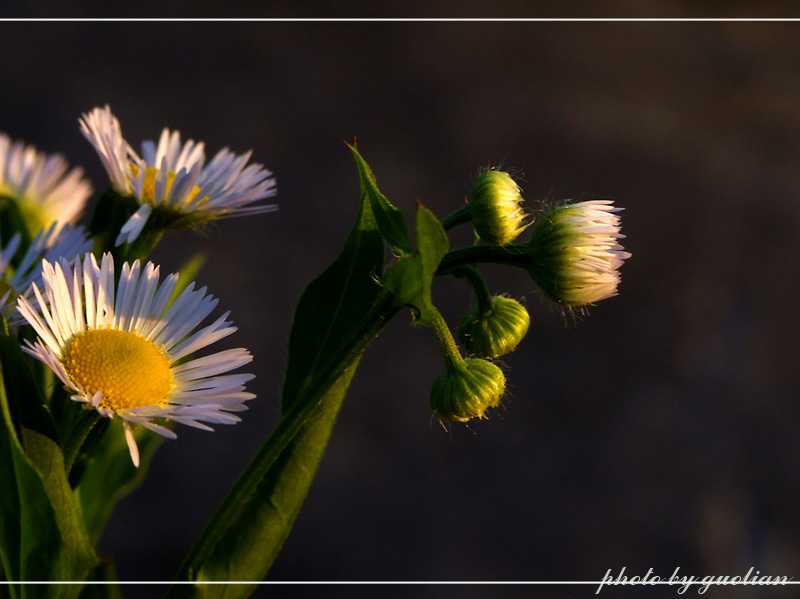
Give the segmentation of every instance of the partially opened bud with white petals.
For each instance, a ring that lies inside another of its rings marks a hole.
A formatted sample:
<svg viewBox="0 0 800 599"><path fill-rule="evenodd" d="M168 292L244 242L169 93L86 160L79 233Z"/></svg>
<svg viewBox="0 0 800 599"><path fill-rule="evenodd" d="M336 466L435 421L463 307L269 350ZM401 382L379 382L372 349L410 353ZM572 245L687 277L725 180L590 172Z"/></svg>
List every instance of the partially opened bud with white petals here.
<svg viewBox="0 0 800 599"><path fill-rule="evenodd" d="M592 304L615 295L620 281L619 269L631 254L625 251L618 241L624 237L620 232L620 219L618 213L622 208L614 207L611 200L591 200L573 204L568 204L556 208L543 217L533 231L531 240L525 244L528 258L527 267L531 276L544 293L554 301L568 307Z"/></svg>

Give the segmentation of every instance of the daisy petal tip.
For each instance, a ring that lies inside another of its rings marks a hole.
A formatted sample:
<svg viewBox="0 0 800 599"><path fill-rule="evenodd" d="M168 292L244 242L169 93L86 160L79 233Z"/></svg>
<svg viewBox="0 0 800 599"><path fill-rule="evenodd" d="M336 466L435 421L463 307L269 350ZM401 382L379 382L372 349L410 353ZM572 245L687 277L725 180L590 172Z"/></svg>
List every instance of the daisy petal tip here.
<svg viewBox="0 0 800 599"><path fill-rule="evenodd" d="M126 439L130 454L133 465L138 468L140 464L140 457L138 447L132 430L130 426L125 422L124 427Z"/></svg>

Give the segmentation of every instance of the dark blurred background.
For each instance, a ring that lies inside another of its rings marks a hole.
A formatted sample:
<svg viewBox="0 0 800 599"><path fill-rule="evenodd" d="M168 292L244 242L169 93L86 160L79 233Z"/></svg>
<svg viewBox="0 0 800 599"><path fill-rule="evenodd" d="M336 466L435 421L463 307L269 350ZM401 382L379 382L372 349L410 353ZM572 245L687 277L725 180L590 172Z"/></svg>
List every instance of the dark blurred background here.
<svg viewBox="0 0 800 599"><path fill-rule="evenodd" d="M0 24L3 63L0 129L85 167L99 192L109 181L92 148L79 133L78 116L108 102L132 145L157 137L165 125L206 144L209 156L223 146L252 155L277 175L279 213L222 221L202 237L187 231L170 235L152 256L169 272L201 248L211 256L200 278L241 328L227 346L247 346L254 354L254 399L241 424L206 433L183 427L177 441L162 445L145 484L121 502L99 546L114 557L121 580L169 580L235 477L275 425L292 311L303 289L338 253L359 209L358 176L344 141L355 138L386 196L410 217L417 199L442 217L461 204L481 166L498 163L519 173L524 196L534 209L541 200L612 198L621 206L630 259L623 268L619 297L602 302L576 321L550 306L523 271L484 267L491 289L526 298L533 322L527 339L505 360L511 393L488 420L444 431L431 416L427 395L444 366L432 331L412 325L410 313L403 312L366 351L308 499L269 580L406 581L600 580L607 570L657 574L744 575L751 566L766 574L800 577L800 368L797 321L800 232L800 23L679 22L591 23L4 23ZM329 596L497 596L590 597L595 587L420 587L327 588ZM462 281L438 280L434 299L453 326L472 301ZM614 3L621 16L680 16L681 3ZM675 588L604 590L606 596L673 597ZM320 587L266 587L255 595L322 596ZM708 591L712 597L791 597L741 587ZM466 10L466 16L521 16L520 4L508 3L503 14ZM126 588L126 597L159 596L163 588ZM306 16L310 12L261 9L260 16ZM729 16L753 16L744 6L730 5ZM783 4L762 5L764 15L782 14ZM416 16L443 16L418 2ZM231 13L244 16L251 6L233 3ZM453 236L454 243L470 243L468 231ZM395 5L390 16L410 16Z"/></svg>

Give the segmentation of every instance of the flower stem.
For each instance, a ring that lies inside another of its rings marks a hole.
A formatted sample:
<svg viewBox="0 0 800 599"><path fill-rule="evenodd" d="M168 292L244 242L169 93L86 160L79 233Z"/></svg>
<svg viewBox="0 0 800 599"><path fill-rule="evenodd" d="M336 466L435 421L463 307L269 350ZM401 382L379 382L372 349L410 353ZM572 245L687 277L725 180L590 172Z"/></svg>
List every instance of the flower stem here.
<svg viewBox="0 0 800 599"><path fill-rule="evenodd" d="M457 277L466 279L468 283L472 286L475 292L480 316L484 318L490 315L493 309L491 295L485 282L475 266L468 265L458 267L452 270L452 274Z"/></svg>
<svg viewBox="0 0 800 599"><path fill-rule="evenodd" d="M138 237L130 245L124 245L117 249L125 248L121 261L132 263L137 259L144 263L149 255L158 243L162 237L164 230L160 228L150 228L146 226Z"/></svg>
<svg viewBox="0 0 800 599"><path fill-rule="evenodd" d="M456 226L463 223L470 222L472 219L469 203L465 203L465 204L448 215L441 220L442 227L447 231L451 230Z"/></svg>
<svg viewBox="0 0 800 599"><path fill-rule="evenodd" d="M503 246L472 246L461 248L448 252L442 259L436 272L437 276L449 274L456 268L481 263L491 263L502 264L522 268L527 270L531 264L530 252L526 244L515 244Z"/></svg>
<svg viewBox="0 0 800 599"><path fill-rule="evenodd" d="M433 308L433 317L430 322L444 355L447 370L450 374L463 368L464 361L450 330L444 319L436 308Z"/></svg>

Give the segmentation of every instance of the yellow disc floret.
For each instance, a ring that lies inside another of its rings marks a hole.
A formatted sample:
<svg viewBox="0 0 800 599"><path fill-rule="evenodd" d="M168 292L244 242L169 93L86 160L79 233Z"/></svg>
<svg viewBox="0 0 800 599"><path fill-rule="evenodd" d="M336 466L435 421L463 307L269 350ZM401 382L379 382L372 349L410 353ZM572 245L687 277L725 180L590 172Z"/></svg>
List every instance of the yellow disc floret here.
<svg viewBox="0 0 800 599"><path fill-rule="evenodd" d="M164 352L152 342L131 332L107 328L84 331L70 339L63 352L62 362L69 377L81 386L88 395L92 396L99 391L103 394L100 406L113 411L164 404L173 385L173 379L168 358Z"/></svg>

